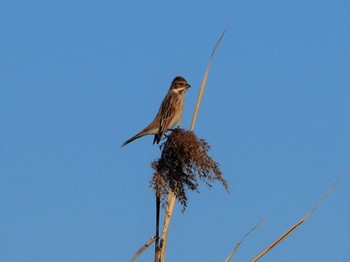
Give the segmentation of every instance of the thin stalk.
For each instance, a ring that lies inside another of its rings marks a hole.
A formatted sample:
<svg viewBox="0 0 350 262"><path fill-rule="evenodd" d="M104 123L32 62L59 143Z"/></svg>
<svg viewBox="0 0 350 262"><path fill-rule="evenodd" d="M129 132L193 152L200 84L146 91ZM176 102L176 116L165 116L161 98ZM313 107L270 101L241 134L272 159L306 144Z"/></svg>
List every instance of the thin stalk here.
<svg viewBox="0 0 350 262"><path fill-rule="evenodd" d="M156 236L155 247L155 262L158 262L159 260L160 251L159 242L159 230L160 212L160 198L158 195L156 198L156 233L155 238Z"/></svg>
<svg viewBox="0 0 350 262"><path fill-rule="evenodd" d="M170 223L174 209L176 201L176 197L172 191L169 191L168 196L168 204L166 209L164 223L161 240L160 247L160 257L159 261L162 262L164 262L166 249L168 233Z"/></svg>

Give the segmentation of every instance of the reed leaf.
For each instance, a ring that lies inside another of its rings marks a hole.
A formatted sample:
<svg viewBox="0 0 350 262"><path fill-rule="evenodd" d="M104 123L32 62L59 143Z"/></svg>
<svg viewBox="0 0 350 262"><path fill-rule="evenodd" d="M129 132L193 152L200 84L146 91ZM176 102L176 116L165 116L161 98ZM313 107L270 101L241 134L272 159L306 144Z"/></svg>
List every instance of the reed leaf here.
<svg viewBox="0 0 350 262"><path fill-rule="evenodd" d="M154 236L155 237L153 237L145 244L139 249L131 259L130 262L134 262L139 255L144 252L144 250L148 248L149 246L153 244L153 242L158 238Z"/></svg>
<svg viewBox="0 0 350 262"><path fill-rule="evenodd" d="M301 219L285 232L277 239L262 251L251 260L251 262L253 262L258 261L258 260L272 249L281 242L288 236L298 228L314 211L321 206L321 205L328 196L333 190L337 183L339 179L339 176L328 190L326 193L316 206L310 211Z"/></svg>
<svg viewBox="0 0 350 262"><path fill-rule="evenodd" d="M190 131L193 131L197 116L203 93L205 88L207 79L211 65L212 59L216 50L222 39L226 31L226 28L214 47L208 63L204 77L202 81L201 87L199 92L195 108L191 124Z"/></svg>
<svg viewBox="0 0 350 262"><path fill-rule="evenodd" d="M250 233L256 229L257 228L264 224L266 222L263 220L261 221L257 224L250 230L246 233L242 239L237 243L232 251L226 259L225 262L229 262L234 254L240 246Z"/></svg>

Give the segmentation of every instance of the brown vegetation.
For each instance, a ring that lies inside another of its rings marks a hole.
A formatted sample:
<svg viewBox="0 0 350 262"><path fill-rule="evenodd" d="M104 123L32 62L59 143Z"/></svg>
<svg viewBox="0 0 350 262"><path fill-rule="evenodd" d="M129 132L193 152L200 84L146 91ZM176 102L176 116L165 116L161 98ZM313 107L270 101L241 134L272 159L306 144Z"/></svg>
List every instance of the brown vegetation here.
<svg viewBox="0 0 350 262"><path fill-rule="evenodd" d="M182 205L183 211L187 208L187 198L186 191L189 190L198 192L198 181L200 180L205 182L210 188L213 181L220 181L228 192L228 185L226 180L222 177L222 173L219 168L219 164L212 159L208 154L210 147L208 143L205 140L197 138L193 132L177 128L169 135L167 140L162 146L162 151L161 158L152 163L152 168L155 170L153 178L151 182L151 186L154 190L157 197L159 196L164 206L169 190L172 191Z"/></svg>

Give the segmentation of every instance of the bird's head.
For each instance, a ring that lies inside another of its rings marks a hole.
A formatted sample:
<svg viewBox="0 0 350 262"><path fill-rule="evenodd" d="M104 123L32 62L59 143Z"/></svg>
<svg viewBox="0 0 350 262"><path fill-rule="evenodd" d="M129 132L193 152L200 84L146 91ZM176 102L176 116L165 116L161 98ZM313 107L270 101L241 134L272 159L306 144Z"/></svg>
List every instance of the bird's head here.
<svg viewBox="0 0 350 262"><path fill-rule="evenodd" d="M180 76L176 76L172 82L170 89L174 92L180 94L182 94L187 91L187 89L191 87L189 83L182 77Z"/></svg>

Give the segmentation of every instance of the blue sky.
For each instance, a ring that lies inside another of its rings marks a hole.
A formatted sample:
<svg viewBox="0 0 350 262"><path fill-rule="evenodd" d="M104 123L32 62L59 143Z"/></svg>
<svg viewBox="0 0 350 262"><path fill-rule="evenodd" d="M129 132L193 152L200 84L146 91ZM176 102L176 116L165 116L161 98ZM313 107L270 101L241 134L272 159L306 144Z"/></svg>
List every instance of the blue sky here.
<svg viewBox="0 0 350 262"><path fill-rule="evenodd" d="M297 231L264 257L261 261L343 261L350 256L350 136L350 1L71 1L16 1L1 0L0 61L0 144L0 261L13 262L127 261L154 233L155 202L152 190L148 187L152 174L150 163L160 155L159 147L152 145L153 137L147 136L121 149L120 144L141 129L152 120L174 76L183 75L193 87L187 92L183 123L184 129L189 127L198 92L212 48L223 30L227 28L226 34L215 55L195 128L197 136L205 139L212 147L210 154L219 163L232 191L228 195L218 183L211 190L201 185L200 194L190 192L187 211L183 215L178 205L170 229L166 261L223 261L246 232L263 218L267 223L252 233L237 252L233 261L248 261L314 207L337 177L341 176L339 183L325 202ZM153 247L143 252L138 261L153 261Z"/></svg>

